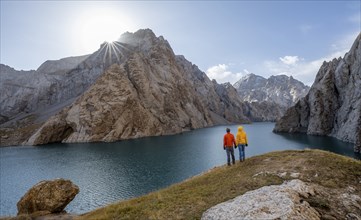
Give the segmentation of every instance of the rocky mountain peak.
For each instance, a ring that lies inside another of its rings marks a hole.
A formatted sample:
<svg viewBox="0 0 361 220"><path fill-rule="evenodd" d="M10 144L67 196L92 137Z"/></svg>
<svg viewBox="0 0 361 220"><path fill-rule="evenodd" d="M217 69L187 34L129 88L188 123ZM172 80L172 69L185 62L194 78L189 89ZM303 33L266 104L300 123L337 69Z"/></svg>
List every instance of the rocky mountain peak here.
<svg viewBox="0 0 361 220"><path fill-rule="evenodd" d="M244 76L238 81L233 85L236 89L239 88L246 88L246 87L250 89L253 87L258 87L263 86L266 82L267 81L264 77L251 73Z"/></svg>
<svg viewBox="0 0 361 220"><path fill-rule="evenodd" d="M252 102L261 102L265 101L269 102L273 102L283 107L289 107L295 103L298 99L306 95L308 91L309 87L304 85L303 83L291 77L284 75L280 75L272 76L267 79L261 76L253 74L248 74L235 83L234 86L237 90L240 96L243 101Z"/></svg>
<svg viewBox="0 0 361 220"><path fill-rule="evenodd" d="M23 139L24 143L32 145L44 144L54 142L78 142L111 141L148 136L172 134L218 124L250 122L248 118L243 115L242 108L242 103L235 89L230 85L220 85L210 80L205 73L200 70L183 56L176 56L167 41L161 36L157 37L149 28L132 33L124 33L118 41L102 44L99 50L88 56L78 64L74 57L45 63L39 70L45 71L32 79L35 79L24 84L22 89L8 87L6 95L12 99L6 98L1 100L1 107L8 110L3 120L18 120L17 116L23 114L26 108L26 117L30 116L36 120L41 116L42 120L39 129ZM59 70L63 69L63 74L53 74L54 69ZM70 63L77 63L76 67L68 69ZM33 88L29 92L26 88Z"/></svg>
<svg viewBox="0 0 361 220"><path fill-rule="evenodd" d="M304 132L315 135L330 135L345 141L355 143L355 147L356 151L361 151L361 34L359 34L348 53L342 58L336 58L331 61L323 63L318 72L309 93L294 106L288 109L285 115L278 121L274 130L277 132Z"/></svg>
<svg viewBox="0 0 361 220"><path fill-rule="evenodd" d="M267 79L261 76L256 75L252 73L244 76L237 82L234 85L241 99L245 104L243 112L253 121L275 121L283 115L287 108L291 106L300 98L306 95L309 88L299 81L291 77L284 75L271 76Z"/></svg>
<svg viewBox="0 0 361 220"><path fill-rule="evenodd" d="M127 61L135 53L145 55L159 64L161 60L164 60L163 64L170 62L175 63L174 54L168 42L162 37L157 37L149 28L132 33L126 33L122 35L123 42L117 41L110 43L104 42L97 51L89 55L65 58L58 60L49 60L45 62L35 71L17 71L5 66L1 66L1 72L0 93L2 94L0 98L0 123L25 117L29 114L37 111L45 117L41 118L47 118L50 114L43 112L51 109L56 112L72 101L69 101L79 96L93 84L101 74L114 64L121 64ZM166 57L172 59L167 61Z"/></svg>
<svg viewBox="0 0 361 220"><path fill-rule="evenodd" d="M122 43L128 44L136 48L141 51L145 52L149 52L152 48L157 47L161 47L166 48L171 50L171 48L167 40L166 40L161 36L157 37L151 29L141 29L133 33L129 32L127 32L121 35L118 41Z"/></svg>

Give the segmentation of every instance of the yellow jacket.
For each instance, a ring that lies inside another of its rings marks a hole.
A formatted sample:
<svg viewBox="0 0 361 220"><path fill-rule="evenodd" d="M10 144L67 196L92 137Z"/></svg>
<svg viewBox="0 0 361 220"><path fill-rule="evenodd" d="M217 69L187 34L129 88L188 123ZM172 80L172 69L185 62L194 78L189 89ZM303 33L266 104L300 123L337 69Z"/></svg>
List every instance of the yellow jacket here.
<svg viewBox="0 0 361 220"><path fill-rule="evenodd" d="M244 131L242 126L240 126L239 128L238 126L238 131L236 135L236 143L237 145L242 144L248 144L246 132Z"/></svg>

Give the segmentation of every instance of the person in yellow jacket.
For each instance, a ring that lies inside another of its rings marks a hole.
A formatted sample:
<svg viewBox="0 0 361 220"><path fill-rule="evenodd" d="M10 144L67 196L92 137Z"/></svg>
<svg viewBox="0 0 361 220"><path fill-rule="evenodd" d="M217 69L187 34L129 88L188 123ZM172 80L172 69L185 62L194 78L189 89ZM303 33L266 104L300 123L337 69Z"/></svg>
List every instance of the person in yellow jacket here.
<svg viewBox="0 0 361 220"><path fill-rule="evenodd" d="M236 145L238 146L239 152L240 161L243 162L245 159L245 146L248 146L247 136L245 131L244 130L242 126L239 126L238 129L238 131L236 135Z"/></svg>

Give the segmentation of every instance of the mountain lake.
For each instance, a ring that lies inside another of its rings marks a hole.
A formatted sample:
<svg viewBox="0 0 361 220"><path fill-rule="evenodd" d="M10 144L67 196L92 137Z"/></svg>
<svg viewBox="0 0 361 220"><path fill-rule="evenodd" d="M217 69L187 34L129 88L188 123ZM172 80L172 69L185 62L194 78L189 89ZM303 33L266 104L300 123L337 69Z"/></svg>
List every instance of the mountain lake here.
<svg viewBox="0 0 361 220"><path fill-rule="evenodd" d="M80 214L111 203L117 201L124 200L149 193L179 182L217 166L226 165L226 154L222 146L226 127L231 128L231 133L236 134L238 125L230 125L228 126L218 126L190 131L180 134L168 136L151 137L108 143L52 144L40 146L28 146L6 147L0 148L0 202L0 216L16 215L17 211L16 204L25 193L34 185L42 180L61 178L69 179L80 187L80 192L66 208L67 212ZM243 125L248 137L249 145L246 149L246 158L268 152L293 149L300 150L307 148L326 150L354 158L361 159L360 155L353 154L353 144L343 142L331 137L310 136L303 134L280 134L272 133L275 123L255 123ZM240 156L237 148L235 152L236 160Z"/></svg>

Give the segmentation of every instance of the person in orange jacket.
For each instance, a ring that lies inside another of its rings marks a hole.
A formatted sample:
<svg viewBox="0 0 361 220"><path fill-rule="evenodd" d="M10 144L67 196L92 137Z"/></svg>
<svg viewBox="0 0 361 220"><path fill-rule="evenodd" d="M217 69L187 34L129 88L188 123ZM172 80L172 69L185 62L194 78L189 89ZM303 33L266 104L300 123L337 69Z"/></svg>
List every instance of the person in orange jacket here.
<svg viewBox="0 0 361 220"><path fill-rule="evenodd" d="M229 167L230 165L230 155L232 158L232 163L235 164L235 161L234 150L233 146L237 147L234 136L231 132L230 134L230 130L228 127L226 130L227 133L224 136L223 143L223 147L225 151L226 149L227 157L227 163Z"/></svg>
<svg viewBox="0 0 361 220"><path fill-rule="evenodd" d="M239 125L238 130L238 131L236 135L236 143L239 149L239 154L240 160L242 163L245 159L245 146L248 146L248 142L246 133L241 125L240 127Z"/></svg>

